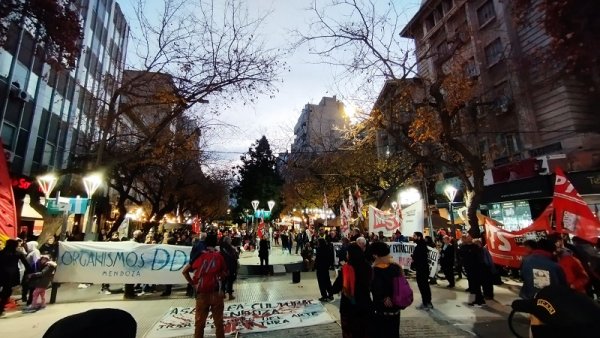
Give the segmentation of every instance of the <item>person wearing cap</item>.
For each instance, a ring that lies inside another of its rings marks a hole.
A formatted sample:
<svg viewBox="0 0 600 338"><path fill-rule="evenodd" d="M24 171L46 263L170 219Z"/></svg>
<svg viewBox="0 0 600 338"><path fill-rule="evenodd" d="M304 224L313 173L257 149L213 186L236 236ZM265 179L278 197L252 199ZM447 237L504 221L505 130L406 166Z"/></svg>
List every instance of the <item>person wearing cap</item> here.
<svg viewBox="0 0 600 338"><path fill-rule="evenodd" d="M587 338L598 337L598 332L600 332L600 306L588 297L564 285L551 285L541 289L533 299L521 299L513 301L512 306L514 312L528 313L537 320L532 321L531 332L531 337L535 338L540 337L546 338L555 337L567 337Z"/></svg>

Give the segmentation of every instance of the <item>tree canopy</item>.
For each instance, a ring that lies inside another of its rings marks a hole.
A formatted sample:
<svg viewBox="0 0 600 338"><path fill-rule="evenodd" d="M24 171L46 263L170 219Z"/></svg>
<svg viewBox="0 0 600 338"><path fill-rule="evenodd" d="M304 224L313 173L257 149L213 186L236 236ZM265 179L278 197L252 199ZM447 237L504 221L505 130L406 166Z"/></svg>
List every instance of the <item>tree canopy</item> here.
<svg viewBox="0 0 600 338"><path fill-rule="evenodd" d="M234 215L240 216L246 214L244 210L251 212L253 211L251 203L254 199L259 201L259 209L263 209L268 210L267 201L274 201L275 205L272 211L272 219L277 218L281 210L284 208L281 193L281 188L284 182L278 171L276 158L273 154L266 136L261 136L241 158L242 163L236 167L236 172L238 180L237 184L232 188L232 197L236 203L234 210Z"/></svg>

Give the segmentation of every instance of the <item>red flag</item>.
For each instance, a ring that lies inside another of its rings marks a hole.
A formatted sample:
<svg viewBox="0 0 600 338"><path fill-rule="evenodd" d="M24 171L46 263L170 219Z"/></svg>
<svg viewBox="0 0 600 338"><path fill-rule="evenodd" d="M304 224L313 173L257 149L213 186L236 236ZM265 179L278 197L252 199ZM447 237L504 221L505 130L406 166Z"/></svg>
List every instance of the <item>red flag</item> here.
<svg viewBox="0 0 600 338"><path fill-rule="evenodd" d="M360 191L358 187L358 185L356 185L356 192L355 192L357 208L360 219L363 219L362 209L363 207L363 202Z"/></svg>
<svg viewBox="0 0 600 338"><path fill-rule="evenodd" d="M17 219L14 196L11 181L5 156L0 156L0 232L0 240L3 241L10 238L16 238L17 234ZM4 149L2 142L0 141L0 148Z"/></svg>
<svg viewBox="0 0 600 338"><path fill-rule="evenodd" d="M555 172L556 176L553 203L556 213L556 229L560 232L566 232L595 244L600 236L600 222L593 214L590 208L587 204L581 197L564 173L561 168L556 168Z"/></svg>
<svg viewBox="0 0 600 338"><path fill-rule="evenodd" d="M524 256L528 255L528 251L524 246L524 242L529 239L537 241L551 231L551 218L553 214L553 207L551 203L545 210L530 226L515 232L510 232L503 229L501 224L493 219L485 216L485 232L487 247L494 262L496 264L513 268L520 268L522 259Z"/></svg>

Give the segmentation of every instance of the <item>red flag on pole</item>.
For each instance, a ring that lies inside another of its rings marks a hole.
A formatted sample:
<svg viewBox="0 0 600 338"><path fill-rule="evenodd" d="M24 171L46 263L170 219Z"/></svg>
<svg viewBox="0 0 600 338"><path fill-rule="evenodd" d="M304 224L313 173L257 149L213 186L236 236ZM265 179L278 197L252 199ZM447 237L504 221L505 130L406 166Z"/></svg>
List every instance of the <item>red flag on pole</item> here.
<svg viewBox="0 0 600 338"><path fill-rule="evenodd" d="M0 242L10 238L16 238L17 234L17 219L14 196L11 181L5 156L1 153L0 164ZM0 148L4 149L2 142L0 141Z"/></svg>
<svg viewBox="0 0 600 338"><path fill-rule="evenodd" d="M566 232L595 244L600 236L600 222L593 214L590 208L582 198L568 179L561 168L556 168L555 172L556 176L553 203L556 213L556 229L560 232Z"/></svg>

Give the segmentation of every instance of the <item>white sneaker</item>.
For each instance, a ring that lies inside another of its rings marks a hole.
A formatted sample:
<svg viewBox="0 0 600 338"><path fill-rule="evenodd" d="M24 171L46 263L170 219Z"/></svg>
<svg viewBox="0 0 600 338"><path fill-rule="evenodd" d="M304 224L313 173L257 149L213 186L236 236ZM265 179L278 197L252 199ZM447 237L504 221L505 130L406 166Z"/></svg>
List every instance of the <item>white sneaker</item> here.
<svg viewBox="0 0 600 338"><path fill-rule="evenodd" d="M89 287L87 285L82 283L83 284L79 284L78 287L79 289L83 289Z"/></svg>
<svg viewBox="0 0 600 338"><path fill-rule="evenodd" d="M102 292L106 295L108 295L112 294L111 291L107 290L105 290Z"/></svg>

